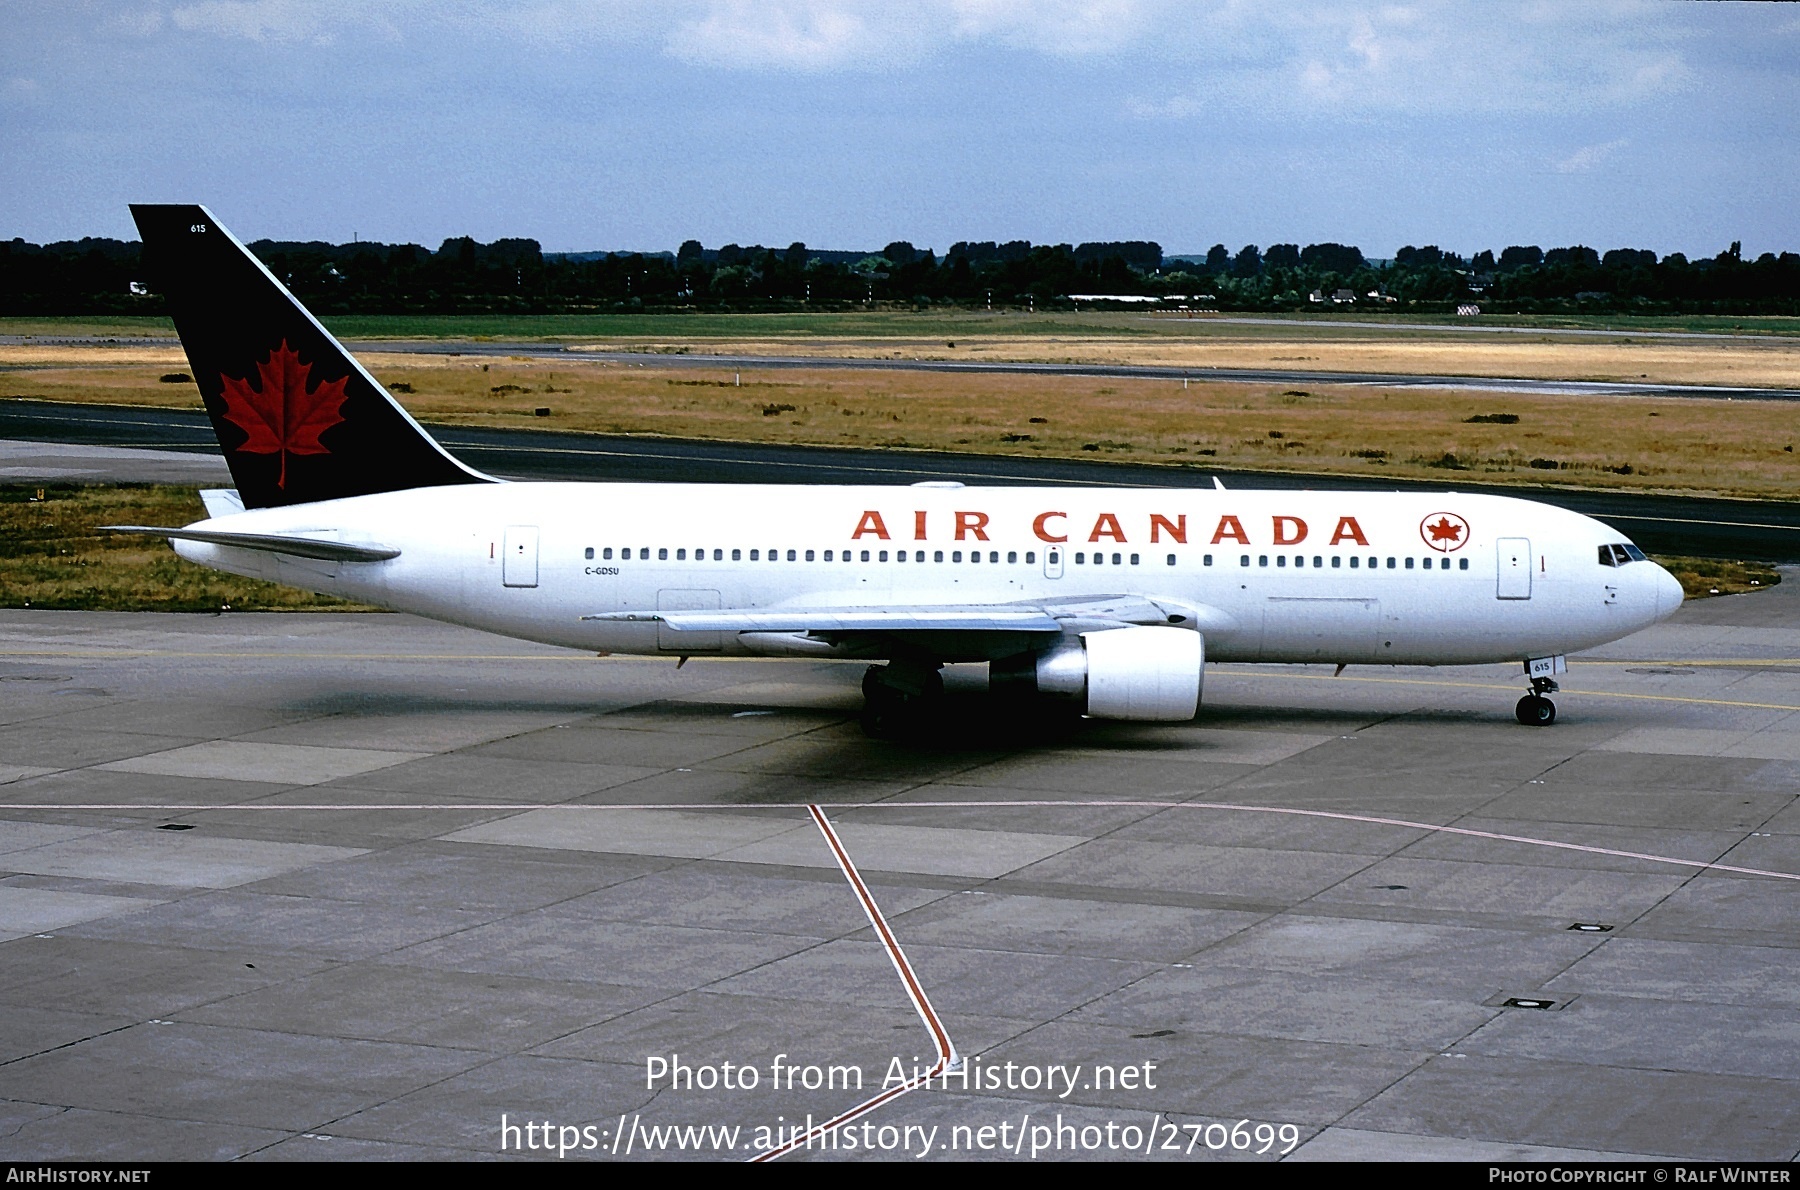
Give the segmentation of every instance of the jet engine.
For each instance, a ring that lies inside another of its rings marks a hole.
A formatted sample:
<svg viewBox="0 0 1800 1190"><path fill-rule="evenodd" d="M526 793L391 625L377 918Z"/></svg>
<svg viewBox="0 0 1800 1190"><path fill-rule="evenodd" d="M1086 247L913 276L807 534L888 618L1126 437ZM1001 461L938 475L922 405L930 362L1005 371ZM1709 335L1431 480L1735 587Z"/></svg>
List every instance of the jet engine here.
<svg viewBox="0 0 1800 1190"><path fill-rule="evenodd" d="M1205 650L1200 632L1159 626L1131 626L1083 633L1047 651L1004 658L990 663L990 687L998 697L1027 701L1034 698L1071 708L1091 717L1143 721L1180 721L1194 718L1200 702Z"/></svg>

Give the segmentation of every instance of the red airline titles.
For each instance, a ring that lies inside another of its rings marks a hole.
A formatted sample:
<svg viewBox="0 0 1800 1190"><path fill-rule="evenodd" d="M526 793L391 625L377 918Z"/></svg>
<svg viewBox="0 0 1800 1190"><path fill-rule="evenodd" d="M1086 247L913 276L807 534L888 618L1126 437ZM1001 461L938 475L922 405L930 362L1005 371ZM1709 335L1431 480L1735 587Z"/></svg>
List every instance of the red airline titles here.
<svg viewBox="0 0 1800 1190"><path fill-rule="evenodd" d="M1187 544L1189 532L1186 513L1172 518L1154 512L1149 514L1147 531L1152 545L1166 540L1178 544ZM1276 515L1271 518L1271 543L1276 546L1296 546L1308 540L1309 527L1304 519L1289 515ZM1037 514L1031 525L1036 538L1047 543L1069 542L1068 512L1048 511ZM954 540L988 541L989 514L975 511L953 512ZM1084 540L1092 544L1107 540L1123 544L1129 540L1117 514L1100 512ZM1252 539L1238 516L1221 515L1209 540L1215 546L1227 541L1251 546ZM1370 543L1354 516L1340 516L1327 544L1335 546L1347 542L1365 547ZM869 535L883 542L892 539L881 512L869 509L862 514L851 536L854 541ZM913 512L913 540L927 541L927 511Z"/></svg>

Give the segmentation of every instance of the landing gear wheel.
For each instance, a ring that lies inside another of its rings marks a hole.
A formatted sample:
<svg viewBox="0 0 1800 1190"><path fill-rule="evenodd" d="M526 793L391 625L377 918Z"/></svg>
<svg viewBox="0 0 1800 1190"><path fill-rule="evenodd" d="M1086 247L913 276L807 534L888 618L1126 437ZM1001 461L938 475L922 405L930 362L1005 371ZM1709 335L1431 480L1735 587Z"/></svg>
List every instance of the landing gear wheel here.
<svg viewBox="0 0 1800 1190"><path fill-rule="evenodd" d="M1551 725L1555 720L1556 712L1554 703L1549 699L1537 694L1528 694L1520 699L1516 706L1515 713L1518 722L1523 725L1540 727Z"/></svg>
<svg viewBox="0 0 1800 1190"><path fill-rule="evenodd" d="M889 665L884 667L872 667L865 673L862 685L866 700L860 723L866 735L878 739L897 739L916 734L942 702L943 682L935 667Z"/></svg>

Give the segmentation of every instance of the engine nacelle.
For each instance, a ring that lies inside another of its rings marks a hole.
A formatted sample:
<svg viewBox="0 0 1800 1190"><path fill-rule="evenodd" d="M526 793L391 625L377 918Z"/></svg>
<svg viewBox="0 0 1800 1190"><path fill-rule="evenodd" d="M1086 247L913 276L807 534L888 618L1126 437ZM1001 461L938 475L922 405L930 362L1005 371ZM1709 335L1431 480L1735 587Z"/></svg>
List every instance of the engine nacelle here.
<svg viewBox="0 0 1800 1190"><path fill-rule="evenodd" d="M1200 632L1160 626L1133 626L1081 634L1080 638L1041 654L1026 654L993 662L990 668L990 686L1000 697L1038 697L1072 706L1090 717L1142 721L1184 721L1196 716L1201 697L1205 647Z"/></svg>

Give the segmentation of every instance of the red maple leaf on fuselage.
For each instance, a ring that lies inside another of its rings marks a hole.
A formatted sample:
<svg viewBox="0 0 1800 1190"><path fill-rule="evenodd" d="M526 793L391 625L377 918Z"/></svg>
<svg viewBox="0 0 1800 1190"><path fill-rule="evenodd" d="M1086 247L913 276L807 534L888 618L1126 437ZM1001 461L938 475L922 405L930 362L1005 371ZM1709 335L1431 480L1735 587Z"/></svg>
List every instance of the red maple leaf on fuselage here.
<svg viewBox="0 0 1800 1190"><path fill-rule="evenodd" d="M1428 526L1432 541L1455 541L1460 539L1462 532L1462 527L1451 522L1446 518L1441 517L1438 522Z"/></svg>
<svg viewBox="0 0 1800 1190"><path fill-rule="evenodd" d="M321 432L345 420L339 411L346 397L347 377L306 388L312 365L302 363L298 354L284 342L257 366L260 387L252 388L247 378L237 379L221 374L226 420L242 429L248 437L236 450L253 454L279 454L281 458L278 487L285 489L287 456L331 453L320 441Z"/></svg>

